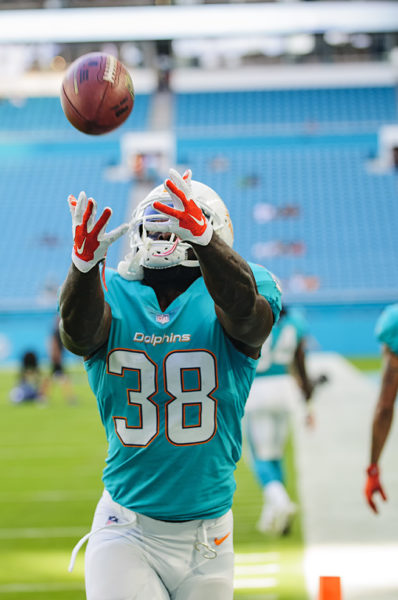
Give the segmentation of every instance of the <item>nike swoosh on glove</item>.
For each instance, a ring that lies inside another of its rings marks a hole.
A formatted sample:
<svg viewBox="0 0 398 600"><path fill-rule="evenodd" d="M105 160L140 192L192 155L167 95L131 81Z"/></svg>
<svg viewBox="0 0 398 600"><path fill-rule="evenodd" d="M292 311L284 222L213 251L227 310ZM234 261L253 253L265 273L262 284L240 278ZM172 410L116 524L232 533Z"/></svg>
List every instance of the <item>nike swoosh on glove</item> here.
<svg viewBox="0 0 398 600"><path fill-rule="evenodd" d="M192 174L190 170L186 171L182 177L175 169L170 169L169 174L169 178L165 182L165 186L173 202L172 207L158 201L152 203L155 209L169 217L168 221L154 222L146 227L154 231L170 232L175 234L182 241L190 242L201 245L208 245L212 236L213 228L206 218L201 209L192 197L192 193L191 178Z"/></svg>
<svg viewBox="0 0 398 600"><path fill-rule="evenodd" d="M68 202L72 218L72 226L74 243L72 253L72 261L78 270L85 273L92 269L96 264L105 259L108 247L120 237L127 232L129 228L129 224L125 223L108 233L105 232L106 226L112 214L112 210L109 207L105 208L103 212L95 224L95 220L97 209L97 204L93 198L87 199L85 192L81 191L77 200L72 194L68 198Z"/></svg>
<svg viewBox="0 0 398 600"><path fill-rule="evenodd" d="M364 492L368 503L371 509L376 513L379 513L376 504L374 503L373 496L377 491L381 496L384 501L387 501L387 498L379 479L380 475L379 469L377 464L371 464L367 469L367 478Z"/></svg>

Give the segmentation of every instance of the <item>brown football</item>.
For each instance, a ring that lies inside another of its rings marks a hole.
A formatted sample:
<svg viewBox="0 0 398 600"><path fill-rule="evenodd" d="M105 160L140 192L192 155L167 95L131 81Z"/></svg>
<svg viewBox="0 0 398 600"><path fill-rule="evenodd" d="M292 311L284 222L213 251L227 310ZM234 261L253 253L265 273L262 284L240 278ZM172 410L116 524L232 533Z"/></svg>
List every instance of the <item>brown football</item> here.
<svg viewBox="0 0 398 600"><path fill-rule="evenodd" d="M73 126L82 132L93 135L105 134L119 127L129 117L134 105L134 89L131 77L127 69L118 59L111 55L98 52L84 54L70 65L63 79L60 96L63 110L67 118Z"/></svg>

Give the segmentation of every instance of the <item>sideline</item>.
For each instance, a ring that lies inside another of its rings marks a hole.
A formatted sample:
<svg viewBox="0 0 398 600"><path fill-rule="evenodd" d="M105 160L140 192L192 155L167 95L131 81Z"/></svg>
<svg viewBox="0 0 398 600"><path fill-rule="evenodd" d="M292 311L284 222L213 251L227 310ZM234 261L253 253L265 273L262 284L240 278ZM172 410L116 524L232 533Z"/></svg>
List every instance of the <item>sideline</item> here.
<svg viewBox="0 0 398 600"><path fill-rule="evenodd" d="M305 428L300 407L296 411L294 428L298 485L301 501L305 545L304 560L304 569L311 600L316 600L320 576L341 576L343 600L396 600L398 596L398 571L396 567L398 552L398 529L396 515L398 500L398 471L395 466L398 453L398 430L393 427L383 453L381 463L383 480L389 501L380 506L380 515L374 515L367 506L363 494L366 467L370 450L370 435L373 410L377 398L378 382L360 372L341 356L332 352L309 355L309 371L314 374L325 373L329 376L329 383L320 388L314 400L315 428L311 431Z"/></svg>

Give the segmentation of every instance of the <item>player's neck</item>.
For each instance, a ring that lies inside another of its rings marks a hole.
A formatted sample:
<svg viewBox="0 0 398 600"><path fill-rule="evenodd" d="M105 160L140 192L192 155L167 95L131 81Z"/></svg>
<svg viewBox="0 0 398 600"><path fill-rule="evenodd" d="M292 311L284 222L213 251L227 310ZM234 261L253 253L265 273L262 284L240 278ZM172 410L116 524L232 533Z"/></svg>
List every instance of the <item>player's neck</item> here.
<svg viewBox="0 0 398 600"><path fill-rule="evenodd" d="M168 269L144 269L144 276L143 283L152 287L156 295L161 311L165 311L169 305L193 283L197 278L201 276L200 268L176 266Z"/></svg>

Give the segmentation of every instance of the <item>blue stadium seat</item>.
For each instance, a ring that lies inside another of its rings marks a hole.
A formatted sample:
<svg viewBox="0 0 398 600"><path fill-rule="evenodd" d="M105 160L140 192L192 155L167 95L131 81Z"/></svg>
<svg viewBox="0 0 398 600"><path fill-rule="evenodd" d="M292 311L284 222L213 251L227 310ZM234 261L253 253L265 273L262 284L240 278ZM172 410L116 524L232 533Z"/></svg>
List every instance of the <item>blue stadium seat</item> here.
<svg viewBox="0 0 398 600"><path fill-rule="evenodd" d="M182 130L187 127L202 128L243 125L250 126L267 125L270 130L298 124L309 129L316 127L335 127L339 124L356 124L360 127L376 127L384 123L396 121L398 116L395 90L393 86L325 89L275 90L249 91L230 91L206 93L181 93L177 94L176 127Z"/></svg>
<svg viewBox="0 0 398 600"><path fill-rule="evenodd" d="M377 153L377 130L381 124L398 120L395 92L392 87L361 88L176 94L175 126L178 138L177 163L193 168L194 178L206 182L220 193L229 207L235 228L235 248L248 259L266 265L288 285L300 274L317 280L320 287L311 294L346 294L396 290L395 273L397 257L394 223L398 221L397 173L372 174L368 169L369 158ZM110 204L114 211L112 222L116 226L126 219L132 182L116 182L106 179L106 168L119 162L119 139L123 131L148 128L150 96L137 96L133 116L116 132L95 139L75 131L66 120L57 98L30 98L20 105L7 101L0 102L0 192L2 200L3 245L8 251L0 266L0 307L35 306L40 303L50 282L61 283L70 263L71 229L66 196L84 189L97 200L100 208ZM109 252L109 264L115 266L122 249L120 241ZM266 221L269 210L279 212L279 217ZM281 212L290 210L294 213L282 219Z"/></svg>
<svg viewBox="0 0 398 600"><path fill-rule="evenodd" d="M97 200L100 211L108 204L113 208L112 222L115 226L126 220L131 182L114 183L106 179L106 168L113 162L113 155L72 154L61 145L58 152L45 154L7 158L3 156L0 162L0 195L2 199L2 243L8 254L3 258L0 268L1 281L5 283L0 292L0 306L4 307L22 304L31 307L44 302L48 284L59 285L64 278L70 263L70 254L72 238L70 215L66 200L69 193L77 195L83 189ZM119 243L110 249L108 263L115 266L121 248Z"/></svg>
<svg viewBox="0 0 398 600"><path fill-rule="evenodd" d="M204 140L200 147L197 141L190 146L189 140L180 141L180 161L190 165L195 178L205 181L220 193L228 205L235 228L235 247L246 259L266 265L284 282L290 283L298 273L318 278L321 293L356 292L374 290L394 290L398 286L391 276L398 257L392 225L398 218L397 173L371 174L368 170L369 142L343 135L338 146L333 138L327 143L307 145L291 137L290 146L272 147L265 141L263 148L253 147L249 139L239 141L239 149L223 142L210 148ZM281 210L288 205L298 208L297 217L275 218L267 222L256 221L254 215L259 205L266 204ZM222 156L228 164L227 171L219 172L211 167L214 156ZM273 255L272 242L280 242L279 255ZM378 139L374 136L373 147Z"/></svg>
<svg viewBox="0 0 398 600"><path fill-rule="evenodd" d="M6 132L18 133L18 139L22 139L24 133L34 134L36 139L41 139L44 135L51 140L55 136L51 134L61 135L66 139L82 139L83 134L74 129L68 121L63 113L59 98L55 97L44 97L13 100L4 99L0 101L0 135L4 136ZM136 95L134 108L131 116L121 127L107 135L107 139L118 137L121 133L131 130L146 130L148 126L149 107L151 95L147 94Z"/></svg>

